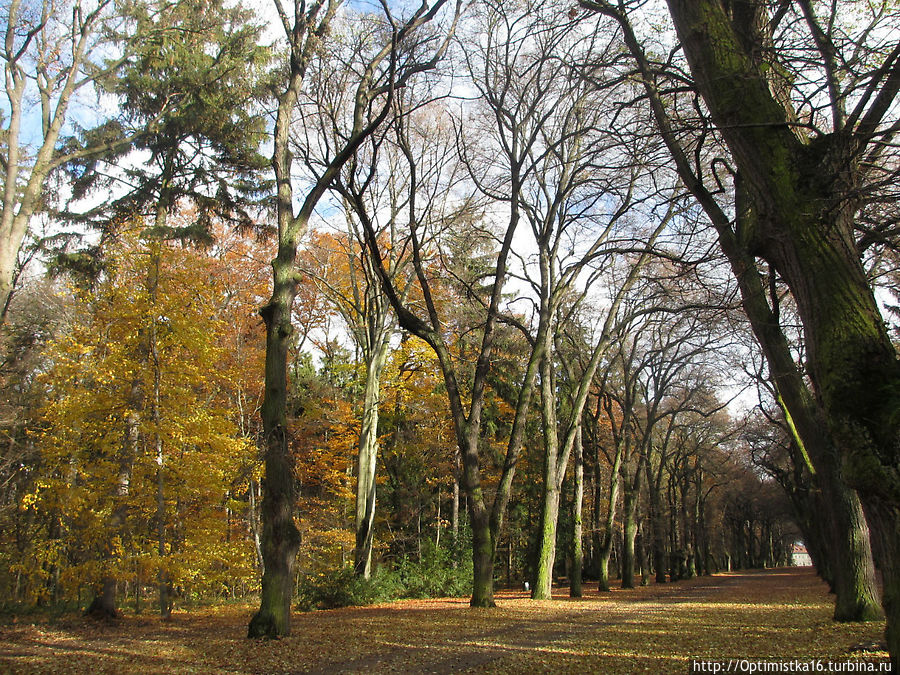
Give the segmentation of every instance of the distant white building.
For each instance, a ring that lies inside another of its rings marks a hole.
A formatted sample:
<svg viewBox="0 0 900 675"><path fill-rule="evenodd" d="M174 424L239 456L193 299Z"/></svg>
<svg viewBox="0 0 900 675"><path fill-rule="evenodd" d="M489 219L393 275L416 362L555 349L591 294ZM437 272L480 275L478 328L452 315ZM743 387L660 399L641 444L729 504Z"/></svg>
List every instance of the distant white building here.
<svg viewBox="0 0 900 675"><path fill-rule="evenodd" d="M802 543L796 543L792 545L791 558L791 564L794 566L813 566L812 560L804 544Z"/></svg>

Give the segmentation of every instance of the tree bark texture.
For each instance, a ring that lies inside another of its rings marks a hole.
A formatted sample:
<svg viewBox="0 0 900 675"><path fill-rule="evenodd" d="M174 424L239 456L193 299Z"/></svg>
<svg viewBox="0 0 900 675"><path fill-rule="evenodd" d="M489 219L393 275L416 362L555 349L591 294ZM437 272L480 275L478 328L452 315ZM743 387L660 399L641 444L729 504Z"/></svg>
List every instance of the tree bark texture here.
<svg viewBox="0 0 900 675"><path fill-rule="evenodd" d="M307 221L295 219L293 213L289 132L292 106L297 99L303 73L295 71L288 87L280 102L276 122L272 164L275 170L277 187L278 251L273 263L273 292L269 303L260 311L266 326L266 339L264 393L261 411L264 437L264 477L262 483L261 515L262 519L261 548L264 568L260 608L251 619L247 636L274 638L290 634L290 604L293 596L294 570L301 539L294 521L296 494L295 464L290 443L290 435L287 418L287 361L293 332L291 317L297 286L294 267L299 240Z"/></svg>
<svg viewBox="0 0 900 675"><path fill-rule="evenodd" d="M754 231L746 234L755 252L769 262L791 289L803 325L809 372L828 433L833 440L842 477L859 492L872 531L874 547L883 567L888 646L895 664L900 656L900 568L895 562L900 551L900 472L898 468L898 416L894 415L900 384L900 367L854 243L853 223L859 205L856 193L860 178L859 159L867 138L847 128L809 140L796 133L790 123L793 116L773 94L766 77L740 39L739 30L718 0L669 0L669 9L696 82L746 184L757 219ZM896 89L896 63L886 85Z"/></svg>
<svg viewBox="0 0 900 675"><path fill-rule="evenodd" d="M292 332L290 320L295 288L291 273L291 265L285 265L278 258L272 263L275 270L275 288L271 301L262 311L267 333L265 391L262 409L265 449L265 476L263 483L261 548L264 564L260 609L253 616L249 625L248 636L273 638L290 635L290 604L292 600L296 557L300 544L300 534L294 522L296 491L294 464L286 415L287 381L286 377L288 349Z"/></svg>
<svg viewBox="0 0 900 675"><path fill-rule="evenodd" d="M570 597L582 597L582 574L584 562L583 541L583 521L584 475L584 463L581 425L579 425L574 447L574 456L575 460L574 473L573 524L571 555L572 559L572 570L570 576Z"/></svg>
<svg viewBox="0 0 900 675"><path fill-rule="evenodd" d="M544 446L544 454L542 506L538 538L538 550L532 599L551 599L553 570L556 554L556 540L561 488L565 465L560 466L560 452L556 412L555 380L549 355L545 355L541 362L541 406Z"/></svg>
<svg viewBox="0 0 900 675"><path fill-rule="evenodd" d="M622 478L624 484L622 517L623 521L623 539L621 583L621 588L634 588L635 556L635 540L637 535L638 507L642 467L638 466L633 475L623 463Z"/></svg>
<svg viewBox="0 0 900 675"><path fill-rule="evenodd" d="M358 450L356 504L356 541L354 555L354 566L356 575L369 578L371 570L376 494L376 470L378 446L379 405L381 378L388 352L388 343L380 338L367 364L363 413Z"/></svg>

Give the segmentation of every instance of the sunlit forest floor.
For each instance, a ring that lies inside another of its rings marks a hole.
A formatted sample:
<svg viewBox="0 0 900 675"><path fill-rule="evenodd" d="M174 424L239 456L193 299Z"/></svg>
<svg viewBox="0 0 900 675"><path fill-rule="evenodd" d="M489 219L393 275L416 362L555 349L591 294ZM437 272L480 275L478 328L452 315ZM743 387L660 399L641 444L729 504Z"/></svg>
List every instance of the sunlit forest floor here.
<svg viewBox="0 0 900 675"><path fill-rule="evenodd" d="M148 615L127 615L115 626L100 625L74 614L32 624L32 619L7 620L0 628L0 673L189 673L492 672L503 673L568 672L575 673L688 672L691 659L765 658L836 659L887 657L885 652L862 651L880 641L884 623L836 624L830 620L832 608L826 587L807 568L718 575L600 595L592 585L581 600L570 600L563 588L557 601L530 601L524 592L500 591L497 610L470 609L466 599L410 600L375 606L295 614L292 637L276 641L250 641L244 637L252 607L232 604L177 613L167 623Z"/></svg>

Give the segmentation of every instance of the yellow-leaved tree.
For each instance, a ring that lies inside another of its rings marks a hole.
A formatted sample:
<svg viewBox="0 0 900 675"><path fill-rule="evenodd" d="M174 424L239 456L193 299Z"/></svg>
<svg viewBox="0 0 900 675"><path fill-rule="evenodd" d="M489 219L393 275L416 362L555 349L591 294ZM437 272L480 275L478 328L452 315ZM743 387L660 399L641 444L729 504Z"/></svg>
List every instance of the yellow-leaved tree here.
<svg viewBox="0 0 900 675"><path fill-rule="evenodd" d="M42 476L22 506L41 512L47 525L47 537L37 540L32 556L23 563L31 574L54 574L69 593L86 586L94 591L90 611L105 616L116 612L116 594L123 580L131 582L139 602L142 587L149 582L158 585L160 613L168 615L175 595L222 589L235 578L253 578L256 572L252 542L232 521L235 482L253 479L246 475L256 456L234 404L236 394L248 399L247 385L232 361L234 318L241 313L239 294L229 285L227 256L212 256L172 243L141 236L137 228L109 247L105 273L92 289L76 289L78 313L68 332L51 346L46 380L47 402L34 440L42 456Z"/></svg>

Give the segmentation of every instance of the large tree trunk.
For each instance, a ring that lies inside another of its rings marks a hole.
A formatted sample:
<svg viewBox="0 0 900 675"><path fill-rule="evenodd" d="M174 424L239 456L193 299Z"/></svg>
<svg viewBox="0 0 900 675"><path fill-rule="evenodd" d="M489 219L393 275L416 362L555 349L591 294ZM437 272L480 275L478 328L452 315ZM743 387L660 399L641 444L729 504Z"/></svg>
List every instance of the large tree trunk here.
<svg viewBox="0 0 900 675"><path fill-rule="evenodd" d="M293 596L294 570L300 543L300 534L294 522L296 491L294 465L286 414L287 396L287 355L292 334L291 309L295 294L292 263L297 248L289 251L283 245L273 263L275 281L272 299L261 312L267 326L265 390L262 412L265 448L265 473L261 508L263 525L261 543L264 566L260 609L252 617L248 631L248 637L278 637L290 634L290 604Z"/></svg>
<svg viewBox="0 0 900 675"><path fill-rule="evenodd" d="M648 515L650 523L651 537L651 549L656 583L663 583L667 582L666 571L666 532L665 515L662 508L660 492L661 488L660 480L662 473L662 460L660 459L659 471L655 476L652 467L652 461L646 461L645 468L647 474L648 494Z"/></svg>
<svg viewBox="0 0 900 675"><path fill-rule="evenodd" d="M750 3L730 16L718 0L670 0L669 8L697 84L738 165L737 196L737 229L694 173L691 161L680 145L655 86L653 74L628 21L605 5L599 8L621 21L626 39L639 64L658 125L682 178L711 219L740 287L743 305L765 354L788 421L812 455L817 447L824 450L812 463L830 462L828 482L846 479L867 495L865 509L874 511L871 488L889 486L897 464L895 453L874 451L871 440L896 438L896 429L882 413L892 407L898 367L853 244L850 213L855 208L852 188L855 160L843 135L826 136L810 143L789 123L795 118L770 76L778 68L761 68L760 59L768 52L756 43L768 41L761 4ZM753 255L762 255L787 282L795 297L803 322L816 398L814 402L803 383L759 280ZM862 589L858 598L838 603L843 607L857 606L866 617L874 600L874 587L866 581L865 538L847 531L837 537L859 548L846 554L864 558L844 570L855 582L835 585L844 589ZM847 442L846 433L869 424L864 443ZM857 519L849 513L825 519L849 527ZM857 409L853 416L841 411L844 399ZM862 457L866 468L857 472L855 457Z"/></svg>
<svg viewBox="0 0 900 675"><path fill-rule="evenodd" d="M494 545L489 522L489 514L483 503L479 505L476 500L472 498L471 503L472 507L471 512L473 575L473 591L470 601L470 607L495 607L493 595Z"/></svg>
<svg viewBox="0 0 900 675"><path fill-rule="evenodd" d="M572 554L572 570L570 576L570 597L582 597L582 572L584 563L583 544L582 540L583 534L583 526L582 522L583 512L584 480L584 464L581 426L579 427L575 441L574 452L575 457L574 476L573 523L571 556Z"/></svg>
<svg viewBox="0 0 900 675"><path fill-rule="evenodd" d="M893 497L883 498L900 487L891 455L892 414L884 411L884 401L896 381L896 360L883 329L883 324L856 253L839 242L830 247L819 241L790 252L780 251L771 257L773 265L783 274L796 300L804 325L811 378L816 386L817 403L823 411L832 444L819 453L814 445L808 446L818 471L816 479L829 506L826 522L839 546L826 549L831 551L836 598L835 619L853 621L879 619L867 524L860 502L871 515L876 544L880 545L884 588L884 606L888 616L888 638L900 619L900 608L888 596L893 585L900 584L900 577L891 580L893 547L900 545L897 535L897 504ZM900 643L889 645L892 655L900 654ZM810 281L827 275L830 281ZM848 227L835 227L849 236ZM882 422L873 429L872 419ZM846 486L845 482L857 488L858 493Z"/></svg>
<svg viewBox="0 0 900 675"><path fill-rule="evenodd" d="M696 575L694 539L694 523L691 518L689 491L690 484L686 478L682 477L681 481L680 492L681 532L682 532L681 543L682 556L684 560L683 578L692 578Z"/></svg>
<svg viewBox="0 0 900 675"><path fill-rule="evenodd" d="M880 619L882 614L879 607L874 565L870 548L869 531L860 501L854 491L841 484L834 484L835 492L829 515L833 530L832 544L834 553L833 561L835 601L834 619L838 621L867 621ZM830 499L826 492L824 499Z"/></svg>
<svg viewBox="0 0 900 675"><path fill-rule="evenodd" d="M486 507L481 485L478 448L480 424L467 426L464 436L465 446L461 449L463 469L462 476L469 509L470 522L472 533L473 589L469 606L476 607L495 607L493 595L493 578L495 543L490 521L490 513Z"/></svg>
<svg viewBox="0 0 900 675"><path fill-rule="evenodd" d="M831 438L838 453L842 476L859 491L883 568L888 646L896 665L900 655L900 568L893 562L899 551L900 488L897 399L900 388L900 366L860 261L853 237L853 221L858 207L859 151L869 141L870 128L850 129L810 141L799 136L789 124L793 115L772 92L767 76L745 44L741 28L731 21L719 0L669 0L670 11L697 84L746 184L757 218L756 231L747 233L759 252L785 280L794 297L803 326L810 377ZM899 76L896 64L885 84L895 93Z"/></svg>
<svg viewBox="0 0 900 675"><path fill-rule="evenodd" d="M319 41L310 37L311 25L322 5L316 5L307 17L296 12L293 18L293 31L286 31L290 49L289 71L284 90L279 94L273 139L272 165L276 183L276 213L278 233L278 251L272 262L273 286L271 299L260 311L266 327L265 374L262 408L264 467L261 507L262 529L260 540L263 568L260 608L252 617L248 627L248 637L276 638L290 634L290 605L293 595L294 569L301 538L294 521L296 495L295 466L287 417L287 366L289 349L293 335L292 310L297 290L295 263L300 239L306 230L311 213L333 176L322 177L308 193L299 214L295 216L292 177L293 155L290 148L291 119L314 50L309 46ZM324 33L336 8L332 1L326 8L319 27Z"/></svg>
<svg viewBox="0 0 900 675"><path fill-rule="evenodd" d="M532 599L551 599L553 570L556 553L556 540L562 479L565 466L559 466L560 452L556 413L555 379L553 375L549 356L545 356L541 362L541 405L544 447L543 487L542 492L542 508L538 536L538 547L534 585L532 592Z"/></svg>
<svg viewBox="0 0 900 675"><path fill-rule="evenodd" d="M603 592L610 592L609 573L609 565L613 548L614 538L610 535L603 538L598 549L598 565L597 569L598 585L598 591Z"/></svg>
<svg viewBox="0 0 900 675"><path fill-rule="evenodd" d="M900 566L898 562L900 554L900 532L897 527L898 519L897 507L885 499L873 498L867 500L865 504L867 517L872 525L872 533L873 547L878 557L883 578L883 593L882 600L887 620L885 635L894 672L900 671Z"/></svg>
<svg viewBox="0 0 900 675"><path fill-rule="evenodd" d="M642 467L638 467L632 475L623 464L622 477L625 486L623 493L623 541L621 583L622 588L634 588L635 554L635 541L637 534L637 525L640 478Z"/></svg>
<svg viewBox="0 0 900 675"><path fill-rule="evenodd" d="M532 599L551 599L553 571L556 554L556 539L560 497L560 490L553 484L548 484L544 490L540 526L534 586L532 592ZM555 475L551 477L555 484Z"/></svg>
<svg viewBox="0 0 900 675"><path fill-rule="evenodd" d="M100 620L110 621L118 617L118 613L116 600L117 590L117 581L111 576L106 576L101 582L99 588L95 590L95 594L91 603L85 611L85 615Z"/></svg>
<svg viewBox="0 0 900 675"><path fill-rule="evenodd" d="M651 488L649 495L649 514L651 534L651 549L656 583L666 583L666 557L667 557L665 520L660 499L658 493Z"/></svg>
<svg viewBox="0 0 900 675"><path fill-rule="evenodd" d="M386 341L380 340L371 354L367 365L363 411L357 462L356 516L356 542L354 554L354 566L356 575L369 578L371 569L376 492L376 469L378 446L378 433L380 386L381 376L387 358L388 346Z"/></svg>
<svg viewBox="0 0 900 675"><path fill-rule="evenodd" d="M741 248L731 230L719 227L719 242L730 261L742 295L742 304L768 363L777 398L793 436L792 461L798 471L808 469L812 489L806 494L794 494L791 499L800 513L812 510L816 515L807 530L821 566L819 570L836 593L835 619L849 621L868 620L880 617L868 530L857 493L846 486L834 441L824 422L820 405L813 399L794 362L787 340L766 300L764 286L752 258ZM802 506L797 500L812 502ZM738 194L740 199L743 190L739 184ZM843 542L841 546L834 546L834 542ZM815 530L824 530L822 536Z"/></svg>

